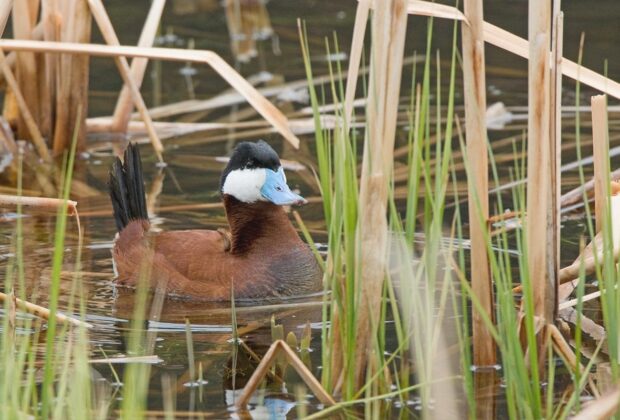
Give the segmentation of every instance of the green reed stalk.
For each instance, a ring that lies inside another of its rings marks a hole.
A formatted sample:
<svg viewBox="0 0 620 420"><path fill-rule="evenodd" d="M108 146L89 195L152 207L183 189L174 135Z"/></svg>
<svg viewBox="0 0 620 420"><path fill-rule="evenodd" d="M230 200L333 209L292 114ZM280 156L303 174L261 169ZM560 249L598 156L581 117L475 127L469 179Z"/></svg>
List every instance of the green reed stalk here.
<svg viewBox="0 0 620 420"><path fill-rule="evenodd" d="M469 418L476 418L476 402L474 392L474 380L471 368L473 364L472 345L470 334L469 334L471 326L469 313L470 309L467 297L467 293L461 290L460 297L460 302L456 296L457 294L456 285L454 285L452 294L453 300L453 309L455 313L461 313L461 322L455 322L458 340L461 350L461 370L464 380L464 391L467 399ZM464 239L460 206L455 206L454 224L453 224L456 235L450 235L457 238L459 244L463 244ZM456 173L452 159L451 172L451 178L453 185L453 197L455 204L461 200L458 191ZM458 259L457 263L460 268L461 272L465 272L466 268L465 251L462 245L457 248Z"/></svg>
<svg viewBox="0 0 620 420"><path fill-rule="evenodd" d="M525 241L522 232L517 231L514 238L520 253L518 260L519 267L522 274L524 315L521 321L514 308L515 304L513 293L512 263L509 255L506 251L510 246L508 235L504 230L494 241L489 235L486 240L492 276L496 286L496 307L497 329L491 325L491 320L483 316L479 303L471 293L470 285L462 283L477 311L495 338L501 355L502 371L506 388L506 403L510 418L541 418L544 409L542 405L540 383L538 377L538 359L530 356L526 364L526 355L523 351L518 325L522 322L525 328L526 344L530 349L536 345L532 303L531 284L526 275L526 254L524 248ZM512 201L515 210L522 212L525 207L525 195L524 184L514 188ZM513 150L515 166L513 170L517 179L521 179L525 172L524 162L517 158L523 154ZM499 186L499 176L493 152L489 146L489 160L495 184ZM502 214L504 210L502 194L498 191L496 199L497 212ZM464 140L459 132L467 173L469 170L468 159L464 145ZM487 223L481 219L479 223Z"/></svg>
<svg viewBox="0 0 620 420"><path fill-rule="evenodd" d="M3 305L4 316L2 320L2 333L0 347L0 360L4 367L0 382L0 405L3 417L7 417L16 416L19 412L19 408L17 408L13 397L13 389L12 384L19 380L19 364L14 364L14 354L17 347L19 353L17 359L21 361L26 353L22 351L22 341L15 333L15 325L11 325L11 311L12 307L11 302L7 299ZM4 288L7 294L14 293L15 277L15 271L19 272L19 266L23 266L23 248L20 246L22 234L22 206L18 204L17 209L16 232L16 237L12 238L12 246L15 250L15 257L8 260L4 282ZM23 169L21 152L18 156L17 178L18 196L22 196L22 183Z"/></svg>
<svg viewBox="0 0 620 420"><path fill-rule="evenodd" d="M65 203L59 210L56 224L52 265L49 303L50 317L47 324L46 345L46 354L43 373L42 394L41 401L42 405L41 412L43 418L47 418L50 413L52 400L54 393L52 386L54 377L55 369L52 363L55 355L54 346L57 338L56 333L57 326L56 315L58 308L58 302L60 291L60 274L62 267L64 256L64 246L68 207L66 203L69 198L73 173L77 143L80 128L81 114L81 108L79 108L73 135L71 147L66 166L66 170L63 183L61 190L61 195Z"/></svg>
<svg viewBox="0 0 620 420"><path fill-rule="evenodd" d="M352 396L354 392L355 380L354 355L356 350L357 314L356 308L359 301L361 291L356 285L355 278L356 268L360 263L356 253L358 210L357 159L353 154L349 132L345 127L338 127L334 132L333 154L334 168L334 210L338 215L333 222L333 227L330 231L330 237L335 234L342 237L342 260L338 260L344 277L344 300L339 310L343 318L341 333L341 338L346 355L344 361L344 395ZM340 73L335 73L332 64L328 62L331 90L336 106L336 116L343 120L342 105L339 98L344 96L342 72L340 68L335 69ZM335 282L332 287L338 287L338 278L334 278ZM326 45L328 56L330 53L329 44Z"/></svg>
<svg viewBox="0 0 620 420"><path fill-rule="evenodd" d="M332 225L332 177L331 154L328 140L329 136L322 126L318 99L314 83L305 22L298 21L300 41L313 112L317 153L319 169L318 182L323 200L323 205L325 220L329 231ZM322 319L327 320L330 303L327 291L331 290L332 273L334 266L334 256L329 254L324 271L324 292L322 314ZM331 390L333 385L331 381L332 377L331 363L330 359L331 355L329 351L322 351L322 381L327 390ZM333 348L334 343L333 335L329 334L326 322L322 323L321 345L322 349ZM332 241L331 233L328 240Z"/></svg>
<svg viewBox="0 0 620 420"><path fill-rule="evenodd" d="M448 271L438 272L437 260L443 252L441 242L445 204L451 165L456 68L456 24L454 31L448 102L445 129L441 128L441 79L438 74L436 108L437 112L436 143L431 149L430 126L430 100L432 19L429 19L427 38L427 60L424 70L422 87L416 90L415 67L412 72L412 98L410 107L408 143L409 177L407 187L409 194L403 226L393 195L393 184L390 190L389 208L391 228L396 236L401 235L407 239L403 251L395 254L396 264L403 272L398 285L388 276L380 319L374 321L379 329L374 351L381 357L376 363L383 367L388 363L383 356L386 346L384 325L390 308L395 323L398 344L396 352L402 359L395 369L395 382L399 389L409 390L410 345L414 346L418 378L424 383L433 380L434 350L440 346L440 336L452 290ZM346 401L357 398L361 394L353 392L354 380L351 364L356 350L356 308L360 303L359 291L355 284L355 269L359 259L355 252L357 217L357 162L355 141L347 127L338 127L332 132L333 143L318 145L328 137L321 127L311 69L304 28L301 32L302 47L313 105L317 134L317 156L319 164L319 179L323 194L329 194L331 209L325 212L329 236L329 248L326 266L326 277L332 294L329 308L324 310L325 321L331 320L331 327L323 330L323 382L327 389L333 389L337 375L336 369L344 371L342 394ZM411 247L414 237L420 188L424 188L424 213L422 229L426 232L427 244L418 265L411 266ZM373 397L381 393L385 386L383 375L378 373L368 378L361 391L372 404L366 406L367 415L377 415L380 410ZM344 95L340 65L327 64L331 80L328 88L335 105L337 117L342 117L341 99ZM430 387L420 387L423 394L425 412L430 405ZM322 177L320 168L328 168L331 172ZM339 346L341 354L337 354L335 344ZM425 291L416 293L423 284ZM326 42L326 50L330 52L330 45ZM438 55L437 70L441 70ZM395 293L398 287L400 297Z"/></svg>
<svg viewBox="0 0 620 420"><path fill-rule="evenodd" d="M523 320L519 319L518 313L514 309L514 297L511 292L514 282L512 275L512 264L505 252L495 274L501 279L497 288L502 290L501 309L501 327L506 341L502 354L503 371L506 376L506 382L511 381L510 393L509 397L512 410L517 412L521 416L537 418L541 416L543 409L541 397L540 382L538 378L539 367L538 358L533 357L537 345L534 325L533 298L530 280L527 275L527 255L525 235L525 229L516 231L516 244L521 256L518 261L521 275L521 281L523 286L522 309ZM526 197L525 184L522 184L513 191L513 204L515 209L525 215L526 203ZM513 153L515 157L514 169L517 179L521 179L526 176L525 164L526 160L519 161L518 156L525 156L525 141L522 141L522 154L518 154L513 148ZM519 335L519 329L525 327L526 343L530 357L527 361ZM498 249L509 249L508 235L504 232L497 244ZM495 183L499 186L499 180L494 155L490 153ZM503 213L504 209L502 197L498 193L498 212ZM502 251L495 251L495 256Z"/></svg>
<svg viewBox="0 0 620 420"><path fill-rule="evenodd" d="M612 237L610 203L607 198L603 214L605 229L601 232L603 236L603 261L596 260L596 277L601 295L600 299L604 325L606 331L612 376L616 381L620 373L620 346L617 338L620 333L620 326L618 320L620 313L620 292L617 287L619 274L613 256L613 242ZM581 89L579 78L577 78L575 92L576 103L575 128L576 148L579 178L582 185L586 182L582 164L580 99ZM575 340L576 344L575 349L577 360L581 359L582 339L582 332L581 327L583 307L582 298L584 294L585 282L585 276L581 271L577 288L577 295L578 303L576 308L577 316ZM586 368L584 376L577 371L574 375L575 391L568 407L575 407L579 408L579 400L578 395L583 388L590 369ZM584 209L586 214L585 222L590 238L594 238L595 232L587 193L584 189L583 194ZM583 56L584 36L582 32L581 36L577 63L580 69ZM593 252L596 257L599 251L593 242ZM570 414L570 408L565 409L565 415ZM605 197L609 197L608 189ZM607 181L607 190L609 185Z"/></svg>
<svg viewBox="0 0 620 420"><path fill-rule="evenodd" d="M331 178L332 171L331 154L328 139L322 126L321 117L319 106L320 106L312 76L312 70L309 51L307 32L305 22L298 21L300 40L305 69L309 84L309 91L315 127L315 137L317 150L317 154L322 157L318 161L319 172L318 173L318 179L321 193L323 200L323 206L326 223L328 224L331 219L332 205L332 176Z"/></svg>
<svg viewBox="0 0 620 420"><path fill-rule="evenodd" d="M440 344L440 331L445 317L444 312L451 299L453 308L459 307L446 273L438 276L437 263L443 253L441 242L446 198L449 178L456 184L456 175L452 163L452 132L453 126L456 56L456 35L454 35L450 82L445 129L441 124L441 88L439 58L437 54L437 95L434 131L436 135L434 148L430 139L430 59L432 23L429 19L426 58L421 85L417 85L415 65L412 70L412 90L409 110L407 199L404 220L401 219L391 185L389 204L390 227L396 236L403 234L406 239L404 251L396 261L401 272L398 278L390 274L385 285L384 298L375 350L379 354L386 346L384 321L391 311L399 345L388 361L383 357L378 366L394 365L394 381L402 397L410 388L407 364L412 350L415 358L416 375L425 385L433 381L432 355ZM339 127L330 134L321 127L317 100L306 42L302 38L302 46L311 93L317 132L317 154L319 165L319 179L323 194L329 195L329 207L324 203L329 236L329 254L326 266L326 283L333 294L324 307L324 319L332 321L331 328L323 328L323 383L331 390L335 385L336 369L348 372L356 347L354 331L359 292L353 285L357 256L352 250L355 239L357 184L355 141L347 127ZM482 313L483 321L496 341L501 355L508 413L511 418L538 418L552 415L554 411L553 390L555 367L549 369L547 379L550 385L543 400L540 384L535 325L533 313L532 285L527 275L527 248L523 231L512 234L503 232L493 238L488 235L486 242L497 293L496 326ZM475 311L481 309L466 280L461 274L461 308L465 313L456 328L461 349L461 360L470 415L474 415L473 375L468 371L472 361L468 331L469 319L465 310L470 299ZM605 286L603 299L605 322L609 325L620 307L620 293L601 279L615 280L615 266L609 262L599 269L598 277ZM515 309L515 299L512 293L514 260L507 251L515 243L519 254L516 263L522 274L523 293L521 319ZM419 198L423 187L422 229L426 235L426 243L416 264L411 264L411 247L417 227ZM343 116L338 106L343 95L340 66L328 64L332 81L327 90L336 105L336 116ZM375 373L361 389L368 404L380 394L382 375ZM525 142L520 146L514 145L515 165L510 175L518 180L525 176L525 150ZM514 209L523 213L525 206L525 186L513 188L511 201ZM352 378L345 373L342 394L345 400L352 401L362 395L351 393ZM463 239L460 214L458 206L453 219L458 239ZM497 163L489 146L491 167L495 184L499 186ZM585 376L575 372L576 396L585 385ZM504 212L504 196L498 191L496 199L497 212ZM373 403L365 406L367 415L377 415L381 409ZM429 387L419 386L418 390L424 401L430 401ZM458 266L465 267L464 253L461 247L458 251ZM523 336L530 351L526 355L522 346ZM545 347L546 359L550 360L551 347ZM439 316L432 316L435 305L439 305ZM584 290L582 283L576 292L582 298ZM403 299L398 293L414 297L409 300ZM397 364L393 356L398 354L402 360ZM576 353L580 354L580 334ZM467 163L466 151L462 146L464 158ZM612 336L614 330L612 325L608 330ZM577 397L569 403L578 404ZM335 347L343 353L336 354Z"/></svg>
<svg viewBox="0 0 620 420"><path fill-rule="evenodd" d="M144 412L146 404L150 366L142 363L133 363L128 365L124 373L123 379L123 383L121 411L121 418L126 419L139 419L144 417ZM145 355L146 339L146 335L144 330L146 318L147 301L149 296L149 288L148 284L151 273L151 267L146 260L142 265L140 271L140 277L136 291L134 313L130 326L128 348L128 353L133 356Z"/></svg>

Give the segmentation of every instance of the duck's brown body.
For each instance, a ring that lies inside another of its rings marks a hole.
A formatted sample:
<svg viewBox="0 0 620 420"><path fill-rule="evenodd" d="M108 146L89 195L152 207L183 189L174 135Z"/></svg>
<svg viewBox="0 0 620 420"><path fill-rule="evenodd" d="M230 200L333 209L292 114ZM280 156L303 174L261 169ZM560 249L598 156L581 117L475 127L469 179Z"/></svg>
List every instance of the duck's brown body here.
<svg viewBox="0 0 620 420"><path fill-rule="evenodd" d="M294 295L303 295L321 290L321 271L311 250L299 237L282 207L266 202L244 203L228 195L224 195L224 203L230 227L230 237L218 231L202 230L192 230L157 233L150 233L147 220L132 220L119 234L114 246L113 255L118 277L118 285L135 286L140 278L142 269L152 288L161 288L171 295L208 300L229 300L234 290L235 298L257 299L262 298L275 298Z"/></svg>

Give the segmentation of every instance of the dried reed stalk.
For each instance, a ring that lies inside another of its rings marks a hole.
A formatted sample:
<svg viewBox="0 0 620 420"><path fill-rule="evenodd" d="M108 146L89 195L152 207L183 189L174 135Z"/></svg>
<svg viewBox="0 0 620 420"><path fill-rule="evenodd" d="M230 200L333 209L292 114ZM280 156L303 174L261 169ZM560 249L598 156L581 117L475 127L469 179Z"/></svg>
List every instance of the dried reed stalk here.
<svg viewBox="0 0 620 420"><path fill-rule="evenodd" d="M115 56L115 62L123 81L130 91L134 104L138 110L145 125L155 152L160 162L164 162L162 154L164 149L155 129L147 108L141 95L138 86L131 73L131 70L125 56ZM113 26L101 1L102 0L87 0L91 11L106 43L112 46L119 46L120 42L114 30Z"/></svg>
<svg viewBox="0 0 620 420"><path fill-rule="evenodd" d="M115 46L92 44L84 44L0 39L0 49L37 52L50 52L82 54L111 57L145 57L153 59L196 62L206 64L210 66L239 93L288 141L297 149L299 145L299 140L289 127L287 118L270 102L263 96L246 80L217 54L211 51L203 50L187 50L164 48L143 48L127 46Z"/></svg>
<svg viewBox="0 0 620 420"><path fill-rule="evenodd" d="M17 54L15 76L22 95L24 102L29 110L34 124L38 127L40 123L39 73L40 69L34 54L23 52ZM34 26L39 4L39 0L21 0L14 2L12 15L13 31L15 38L28 40L31 36ZM17 132L19 138L35 140L32 133L31 122L26 121L26 117L22 112L18 119Z"/></svg>
<svg viewBox="0 0 620 420"><path fill-rule="evenodd" d="M376 336L377 321L380 317L381 292L386 272L388 229L386 216L388 192L393 164L394 145L407 23L406 0L386 0L376 3L371 25L373 48L371 55L369 90L369 98L367 112L367 141L364 148L364 154L360 184L359 207L359 217L357 229L357 243L360 262L356 268L356 285L361 295L358 307L347 310L358 310L356 342L358 347L355 353L355 377L357 389L363 385L369 359L374 352ZM378 367L372 364L374 370Z"/></svg>
<svg viewBox="0 0 620 420"><path fill-rule="evenodd" d="M575 420L603 420L612 418L617 412L620 402L620 388L616 385L612 390L608 392L601 397L584 405L584 408L571 419Z"/></svg>
<svg viewBox="0 0 620 420"><path fill-rule="evenodd" d="M53 134L53 109L56 102L56 76L58 68L58 57L50 54L36 56L37 61L40 65L40 69L38 73L39 82L38 83L40 98L40 104L41 108L40 112L41 118L39 128L44 136L49 139ZM56 9L56 2L53 0L41 0L41 18L39 22L33 30L32 34L33 40L35 31L39 27L42 33L42 39L50 41L55 41L59 40L57 28L60 28L59 15Z"/></svg>
<svg viewBox="0 0 620 420"><path fill-rule="evenodd" d="M25 312L36 316L46 320L50 320L50 311L46 308L17 298L13 298L16 306ZM93 325L57 312L55 317L57 322L68 324L75 326L82 326L89 329L93 328ZM10 296L4 293L0 292L0 301L4 302L6 300L11 298Z"/></svg>
<svg viewBox="0 0 620 420"><path fill-rule="evenodd" d="M56 114L53 147L54 153L58 155L69 149L71 140L71 133L76 125L76 119L80 117L77 148L82 151L85 147L86 131L85 121L87 114L89 78L89 56L62 56L59 61L58 78L58 89L56 99ZM64 42L88 43L91 37L91 16L86 0L73 0L75 1L62 3L62 15L68 17L67 21L62 27L59 35Z"/></svg>
<svg viewBox="0 0 620 420"><path fill-rule="evenodd" d="M600 396L598 393L598 389L589 372L586 372L583 366L576 356L569 344L566 341L559 329L554 324L550 324L545 327L551 341L554 351L567 362L572 371L578 371L583 375L588 375L588 382L595 396Z"/></svg>
<svg viewBox="0 0 620 420"><path fill-rule="evenodd" d="M371 0L359 0L357 8L350 52L349 65L347 75L346 89L345 94L344 110L345 128L350 127L349 123L351 119L356 90L358 76L361 58L364 45L364 38L366 30Z"/></svg>
<svg viewBox="0 0 620 420"><path fill-rule="evenodd" d="M601 296L601 291L598 291L583 295L581 299L576 298L559 303L558 309L559 311L576 306L581 302L584 303L597 298Z"/></svg>
<svg viewBox="0 0 620 420"><path fill-rule="evenodd" d="M425 16L459 20L464 21L468 24L471 17L466 9L464 14L454 7L420 0L409 0L407 9L409 14L421 15Z"/></svg>
<svg viewBox="0 0 620 420"><path fill-rule="evenodd" d="M592 191L594 187L594 179L591 179L584 184L579 186L568 192L563 195L561 201L562 206L568 206L576 204L583 200L583 195L585 191L587 193ZM610 173L610 179L615 180L620 179L620 169L616 169ZM612 182L612 195L617 194L613 190L615 185L620 186L616 183Z"/></svg>
<svg viewBox="0 0 620 420"><path fill-rule="evenodd" d="M334 400L326 391L293 350L282 340L276 340L270 347L248 381L242 393L235 404L238 409L245 410L252 394L253 394L267 374L272 365L275 363L278 356L283 353L290 365L295 369L302 379L319 400L325 405L330 406L335 404Z"/></svg>
<svg viewBox="0 0 620 420"><path fill-rule="evenodd" d="M13 0L3 0L1 1L0 2L0 35L4 33L5 28L13 6Z"/></svg>
<svg viewBox="0 0 620 420"><path fill-rule="evenodd" d="M607 103L607 99L605 95L597 95L591 97L592 117L593 149L594 165L594 187L595 209L596 232L602 232L604 223L604 211L606 206L609 188L609 155L608 132L607 111L606 107Z"/></svg>
<svg viewBox="0 0 620 420"><path fill-rule="evenodd" d="M233 90L228 89L223 92L211 98L204 100L185 100L152 108L149 110L152 118L157 119L169 118L183 114L196 113L241 104L246 100L243 96ZM258 89L257 92L265 97L271 97L276 96L285 91L307 88L308 82L306 79L301 79L273 86L268 86ZM247 82L253 85L271 80L271 78L257 77L248 77ZM314 86L330 82L329 76L321 76L313 79ZM139 115L133 114L131 119L136 119ZM312 113L311 108L308 108L308 114Z"/></svg>
<svg viewBox="0 0 620 420"><path fill-rule="evenodd" d="M165 0L155 0L151 3L151 7L138 42L138 47L151 47L154 41L165 4ZM113 131L126 132L133 108L131 93L128 86L124 85L119 96L114 112L112 127ZM148 63L148 59L144 58L134 58L131 64L131 74L138 88L141 86Z"/></svg>
<svg viewBox="0 0 620 420"><path fill-rule="evenodd" d="M528 72L528 137L527 166L528 170L526 231L528 268L529 278L532 283L535 315L545 323L552 323L557 306L556 299L557 288L555 267L552 263L555 253L553 240L548 229L548 224L552 217L552 190L548 181L553 176L551 162L551 143L556 140L549 139L550 128L550 82L549 59L551 8L550 2L530 2L529 7L529 24L530 56Z"/></svg>
<svg viewBox="0 0 620 420"><path fill-rule="evenodd" d="M572 61L562 57L562 74L574 80L578 80L582 84L592 87L600 91L616 98L620 99L620 83L614 81L589 69L579 65ZM486 42L527 59L530 57L527 41L509 32L491 24L485 22L484 27L484 36Z"/></svg>
<svg viewBox="0 0 620 420"><path fill-rule="evenodd" d="M44 34L44 28L42 22L39 22L34 28L30 39L35 40L46 40ZM15 67L17 53L12 51L9 55L8 53L6 58L8 66L9 65L13 71ZM0 87L5 83L4 76L0 73Z"/></svg>
<svg viewBox="0 0 620 420"><path fill-rule="evenodd" d="M586 276L595 272L596 268L604 263L603 236L599 232L595 237L584 249L572 264L559 270L558 275L558 282L561 290L566 283L573 282L570 289L562 290L560 294L565 297L569 296L576 285L575 281L578 281L581 271ZM620 237L620 223L612 223L614 241L613 257L616 262L620 259L620 247L617 242L617 237ZM612 222L614 222L620 215L620 203L614 207L614 197L612 197ZM523 285L519 285L512 289L513 293L520 293ZM596 256L594 253L594 248L596 248Z"/></svg>
<svg viewBox="0 0 620 420"><path fill-rule="evenodd" d="M466 125L466 146L469 163L468 182L469 186L468 191L469 221L471 245L471 267L472 289L489 319L494 319L492 282L486 244L488 231L485 221L489 219L487 134L485 117L486 105L485 57L482 32L483 14L482 0L465 0L464 5L465 14L470 24L462 26L463 60L464 93ZM489 366L496 363L496 352L494 340L485 325L479 312L474 310L472 315L473 327L474 365Z"/></svg>
<svg viewBox="0 0 620 420"><path fill-rule="evenodd" d="M13 153L15 153L14 141L11 141L13 134L8 122L17 120L18 113L16 101L13 93L10 89L6 89L4 97L2 114L3 118L9 126L10 138L3 128L2 136L9 150ZM3 35L13 6L13 0L2 0L0 3L0 37ZM4 71L0 72L0 77L4 75ZM13 52L13 63L15 59L15 55ZM8 65L6 58L4 62ZM11 66L7 67L12 70Z"/></svg>
<svg viewBox="0 0 620 420"><path fill-rule="evenodd" d="M579 65L572 61L562 57L562 74L575 80L579 80L581 83L594 88L615 98L620 99L620 83L614 81L589 69ZM524 58L529 59L529 52L528 41L492 24L483 21L483 33L485 42L486 42ZM409 0L408 5L408 13L443 18L461 20L468 26L470 24L463 14L455 7L417 0Z"/></svg>
<svg viewBox="0 0 620 420"><path fill-rule="evenodd" d="M558 280L560 284L563 284L578 279L580 271L583 270L585 275L591 274L596 270L596 266L601 264L604 258L602 247L602 238L600 238L597 256L593 255L591 248L589 253L584 253L585 255L579 257L570 265L564 268L559 271ZM620 255L620 250L615 249L614 252L614 259L617 260Z"/></svg>
<svg viewBox="0 0 620 420"><path fill-rule="evenodd" d="M584 275L590 275L599 267L604 264L607 252L604 248L603 232L598 232L595 237L583 250L577 259L569 266L559 271L559 280L560 285L559 292L560 301L568 298L580 280L580 275L583 269ZM617 263L620 256L620 195L618 195L617 183L612 182L612 195L610 199L611 224L612 240L612 257L614 262ZM605 199L602 204L605 205ZM596 249L596 256L594 253Z"/></svg>
<svg viewBox="0 0 620 420"><path fill-rule="evenodd" d="M561 209L561 162L562 112L561 108L562 88L562 75L561 71L563 51L563 15L560 9L561 0L554 0L553 6L552 44L551 49L552 66L551 73L550 98L550 131L549 136L551 149L550 154L551 175L550 182L551 202L550 217L548 225L548 234L552 241L553 252L552 261L554 266L553 271L557 273L560 268L560 231Z"/></svg>
<svg viewBox="0 0 620 420"><path fill-rule="evenodd" d="M15 99L20 113L21 119L25 125L36 148L40 158L46 161L50 161L50 154L45 141L30 110L27 102L20 89L18 81L9 67L6 62L4 53L0 48L0 66L7 82Z"/></svg>
<svg viewBox="0 0 620 420"><path fill-rule="evenodd" d="M128 364L132 363L151 364L158 364L164 361L156 355L146 355L144 356L133 356L119 357L115 357L100 359L92 359L87 362L93 364Z"/></svg>
<svg viewBox="0 0 620 420"><path fill-rule="evenodd" d="M15 95L10 88L6 88L3 103L2 116L7 122L11 126L16 126L19 115L19 109ZM4 75L4 70L0 74Z"/></svg>
<svg viewBox="0 0 620 420"><path fill-rule="evenodd" d="M4 118L0 118L0 142L4 144L5 150L9 152L15 156L18 152L18 147L15 141L13 132L8 122Z"/></svg>
<svg viewBox="0 0 620 420"><path fill-rule="evenodd" d="M76 213L77 205L76 201L59 199L53 198L33 197L29 197L10 195L0 194L0 206L5 205L9 205L14 206L18 205L56 211L60 207L66 204L68 207L68 214L73 215Z"/></svg>

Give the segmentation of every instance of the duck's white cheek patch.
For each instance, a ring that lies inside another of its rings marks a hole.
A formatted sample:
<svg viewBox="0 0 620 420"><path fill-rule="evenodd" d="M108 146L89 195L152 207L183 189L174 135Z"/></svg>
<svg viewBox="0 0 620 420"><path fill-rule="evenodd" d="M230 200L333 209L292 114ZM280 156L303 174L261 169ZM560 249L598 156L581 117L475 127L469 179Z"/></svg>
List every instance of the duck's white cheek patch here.
<svg viewBox="0 0 620 420"><path fill-rule="evenodd" d="M261 200L264 200L261 193L261 189L265 182L266 176L266 171L262 168L258 168L256 169L243 169L231 171L226 178L222 191L225 194L231 195L242 202L251 203Z"/></svg>

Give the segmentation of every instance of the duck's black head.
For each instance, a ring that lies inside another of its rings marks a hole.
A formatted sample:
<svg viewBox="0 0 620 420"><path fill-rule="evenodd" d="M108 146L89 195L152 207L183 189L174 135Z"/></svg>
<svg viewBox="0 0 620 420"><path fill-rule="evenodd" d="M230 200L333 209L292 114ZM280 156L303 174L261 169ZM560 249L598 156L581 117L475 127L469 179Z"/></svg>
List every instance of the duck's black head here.
<svg viewBox="0 0 620 420"><path fill-rule="evenodd" d="M230 195L243 202L248 203L259 201L268 201L278 205L304 204L305 200L300 196L292 192L287 184L285 174L277 154L270 145L262 140L256 142L242 142L237 145L233 152L227 165L222 174L220 184L220 191L224 194Z"/></svg>

